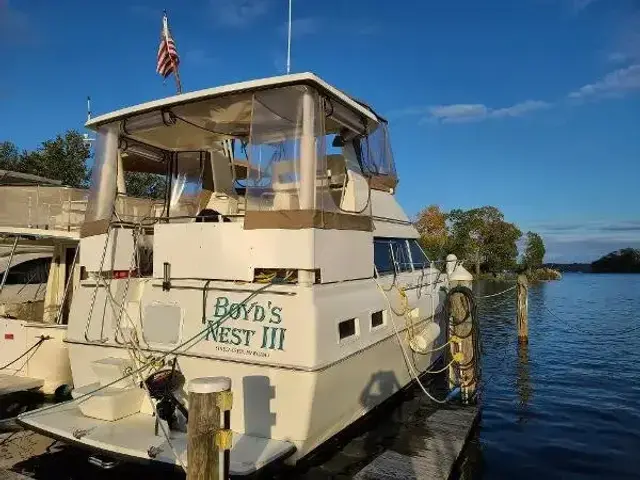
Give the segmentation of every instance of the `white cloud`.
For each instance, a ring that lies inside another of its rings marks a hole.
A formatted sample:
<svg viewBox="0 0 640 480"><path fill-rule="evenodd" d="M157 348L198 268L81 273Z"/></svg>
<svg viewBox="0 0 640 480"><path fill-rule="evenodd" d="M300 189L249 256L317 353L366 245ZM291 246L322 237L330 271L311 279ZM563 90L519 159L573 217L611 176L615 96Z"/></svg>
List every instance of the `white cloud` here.
<svg viewBox="0 0 640 480"><path fill-rule="evenodd" d="M620 96L625 94L632 90L640 89L640 64L634 64L634 65L616 70L608 74L597 82L585 85L575 91L568 94L568 97L573 100L584 100L590 98L596 98L606 96Z"/></svg>
<svg viewBox="0 0 640 480"><path fill-rule="evenodd" d="M482 104L455 104L451 105L444 105L431 107L429 110L429 115L428 119L433 119L445 122L459 121L459 122L480 120L487 117L488 108Z"/></svg>
<svg viewBox="0 0 640 480"><path fill-rule="evenodd" d="M245 27L253 23L268 12L269 4L267 0L211 0L210 4L213 10L214 20L221 25L236 28Z"/></svg>
<svg viewBox="0 0 640 480"><path fill-rule="evenodd" d="M538 100L527 100L506 107L494 108L481 103L471 104L455 104L431 106L413 106L390 112L389 117L399 117L416 116L420 117L419 123L458 123L483 121L492 119L522 117L540 110L552 108L554 103ZM621 96L633 90L640 90L640 64L636 64L616 70L608 74L600 80L594 83L585 85L567 95L567 98L577 105L588 99Z"/></svg>
<svg viewBox="0 0 640 480"><path fill-rule="evenodd" d="M432 122L434 121L444 123L457 123L479 121L498 118L513 117L520 117L532 112L551 107L549 103L537 100L529 100L506 107L498 108L492 108L482 104L455 104L426 107L422 107L418 106L392 112L392 116L424 115L420 123Z"/></svg>
<svg viewBox="0 0 640 480"><path fill-rule="evenodd" d="M494 110L490 112L490 116L495 118L506 117L519 117L531 112L552 107L550 103L544 101L534 100L529 100L515 104L509 107Z"/></svg>

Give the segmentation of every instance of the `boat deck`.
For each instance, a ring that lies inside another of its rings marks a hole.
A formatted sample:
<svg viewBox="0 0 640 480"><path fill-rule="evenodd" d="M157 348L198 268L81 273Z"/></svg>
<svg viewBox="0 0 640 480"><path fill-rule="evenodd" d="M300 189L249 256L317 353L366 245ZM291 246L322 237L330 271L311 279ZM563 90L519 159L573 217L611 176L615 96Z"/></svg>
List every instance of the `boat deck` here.
<svg viewBox="0 0 640 480"><path fill-rule="evenodd" d="M137 413L113 422L91 418L83 415L75 403L69 402L47 410L30 412L19 416L19 422L32 430L39 431L81 448L87 448L105 452L105 454L131 461L148 461L153 451L153 459L173 465L177 465L171 446L173 447L185 465L187 461L187 434L180 432L171 432L171 445L169 445L162 433L155 435L155 418L149 414ZM289 442L234 433L230 459L230 474L238 476L249 475L266 466L285 459L295 451L295 446Z"/></svg>

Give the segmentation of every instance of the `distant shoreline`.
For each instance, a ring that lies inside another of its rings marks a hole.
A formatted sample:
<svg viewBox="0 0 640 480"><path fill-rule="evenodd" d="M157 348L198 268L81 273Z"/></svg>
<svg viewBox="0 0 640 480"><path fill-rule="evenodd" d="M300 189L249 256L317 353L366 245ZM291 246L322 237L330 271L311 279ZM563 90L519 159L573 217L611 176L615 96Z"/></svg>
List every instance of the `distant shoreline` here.
<svg viewBox="0 0 640 480"><path fill-rule="evenodd" d="M554 269L564 273L576 272L583 273L635 273L640 274L640 249L625 248L610 253L591 263L548 263L543 266Z"/></svg>

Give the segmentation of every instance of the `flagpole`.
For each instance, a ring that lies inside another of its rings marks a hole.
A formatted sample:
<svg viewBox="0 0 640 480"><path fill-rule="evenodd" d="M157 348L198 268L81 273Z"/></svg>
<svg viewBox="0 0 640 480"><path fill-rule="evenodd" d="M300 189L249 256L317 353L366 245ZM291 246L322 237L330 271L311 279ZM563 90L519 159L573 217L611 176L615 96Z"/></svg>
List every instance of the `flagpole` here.
<svg viewBox="0 0 640 480"><path fill-rule="evenodd" d="M292 0L289 0L288 5L288 31L287 54L287 60L286 73L289 74L291 67L291 46L292 24Z"/></svg>
<svg viewBox="0 0 640 480"><path fill-rule="evenodd" d="M180 94L182 93L182 86L181 82L178 68L173 57L169 51L169 45L167 36L168 34L168 18L166 10L164 10L164 20L166 23L167 27L164 31L164 40L166 44L168 55L172 66L174 77L176 83L177 93Z"/></svg>
<svg viewBox="0 0 640 480"><path fill-rule="evenodd" d="M171 57L171 61L173 65L174 71L174 76L176 83L177 93L180 94L182 93L182 88L178 67L175 63L172 57L170 56Z"/></svg>

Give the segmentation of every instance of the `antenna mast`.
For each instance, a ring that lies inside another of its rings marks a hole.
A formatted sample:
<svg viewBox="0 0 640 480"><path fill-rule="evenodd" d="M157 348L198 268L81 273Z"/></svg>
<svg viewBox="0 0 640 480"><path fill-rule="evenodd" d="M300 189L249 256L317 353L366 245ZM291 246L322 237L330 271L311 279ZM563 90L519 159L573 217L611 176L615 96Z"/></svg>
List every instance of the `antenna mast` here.
<svg viewBox="0 0 640 480"><path fill-rule="evenodd" d="M88 148L90 149L92 145L92 142L95 141L95 138L90 137L88 133L84 133L83 136L83 141L87 147ZM91 119L91 101L90 96L87 96L87 121L88 123Z"/></svg>
<svg viewBox="0 0 640 480"><path fill-rule="evenodd" d="M287 58L286 73L289 74L291 67L291 47L292 25L292 0L289 0L288 5L288 30L287 53Z"/></svg>

